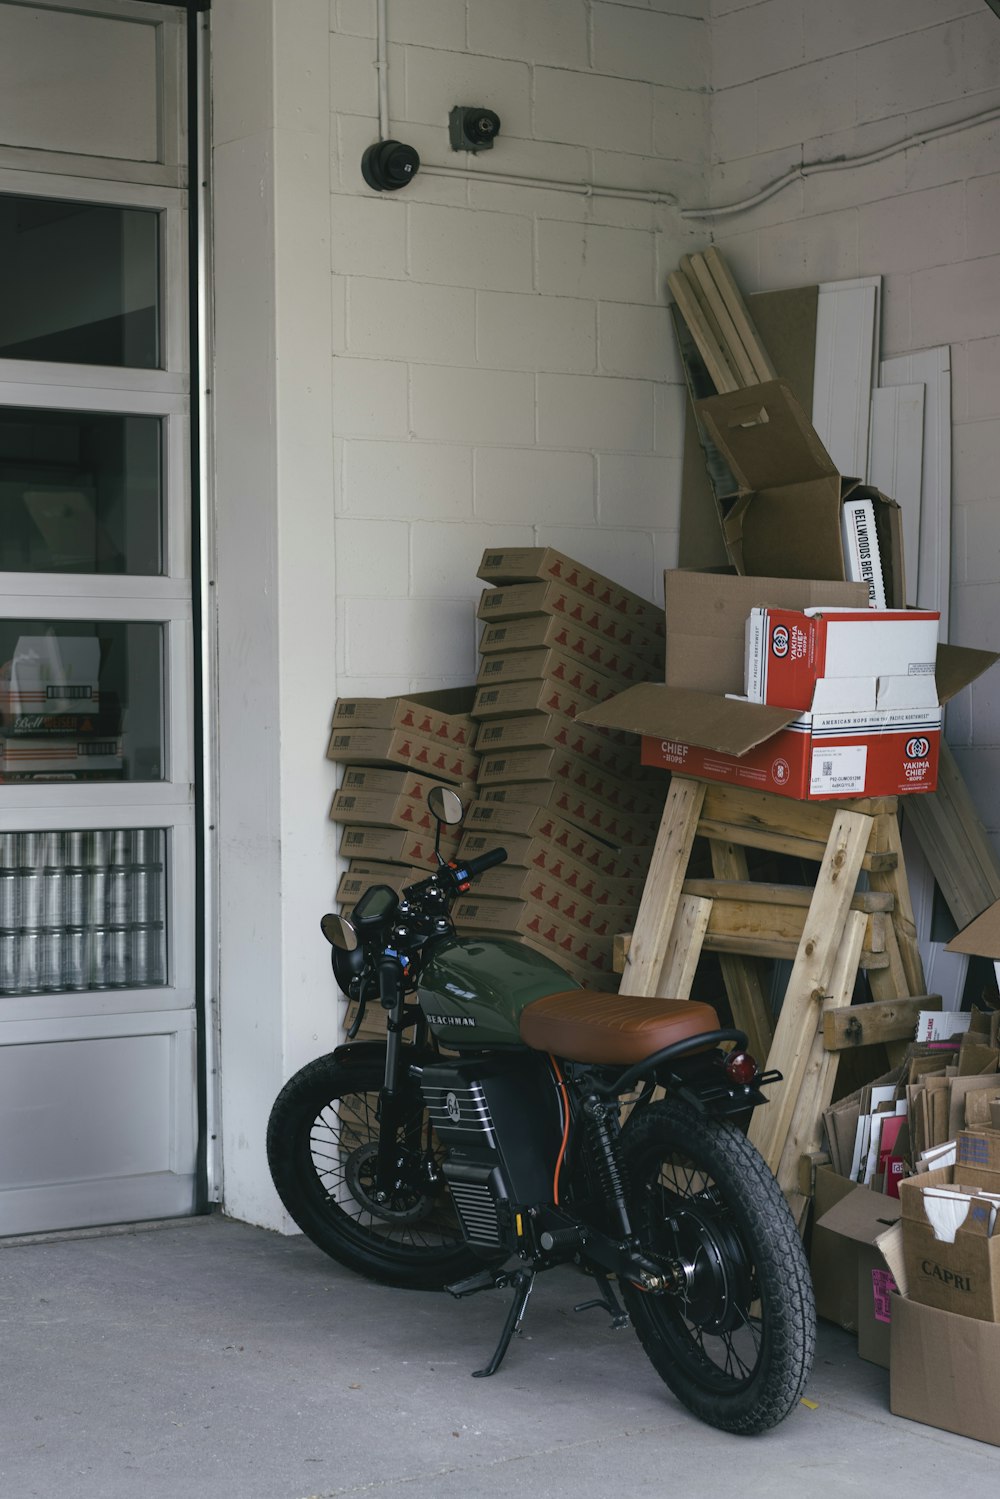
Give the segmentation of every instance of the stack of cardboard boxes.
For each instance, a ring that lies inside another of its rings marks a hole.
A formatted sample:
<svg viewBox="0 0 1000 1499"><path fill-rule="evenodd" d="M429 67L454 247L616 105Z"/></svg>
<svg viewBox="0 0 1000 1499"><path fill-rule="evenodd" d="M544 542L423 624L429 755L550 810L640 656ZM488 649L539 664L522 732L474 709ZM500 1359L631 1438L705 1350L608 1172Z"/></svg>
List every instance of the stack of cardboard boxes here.
<svg viewBox="0 0 1000 1499"><path fill-rule="evenodd" d="M489 584L479 605L481 661L472 711L478 725L476 748L480 753L477 799L467 813L460 855L471 858L499 845L507 848L508 863L485 874L455 908L455 920L464 930L508 933L553 958L584 986L615 988L611 957L613 934L631 921L638 905L665 794L665 779L642 772L634 739L583 727L579 715L625 687L662 674L664 625L662 610L604 576L549 548L485 552L478 576Z"/></svg>
<svg viewBox="0 0 1000 1499"><path fill-rule="evenodd" d="M434 784L449 784L467 804L473 799L478 757L473 747L476 726L470 714L473 690L462 688L381 699L341 697L335 706L327 757L344 765L343 776L330 810L330 819L343 825L339 852L351 861L336 894L342 908L348 911L367 886L385 883L397 891L433 870L437 826L425 802ZM447 827L441 832L440 849L445 858L455 857L459 836Z"/></svg>
<svg viewBox="0 0 1000 1499"><path fill-rule="evenodd" d="M124 768L120 705L115 695L100 692L101 640L92 636L52 636L20 636L0 688L0 778L5 782L121 778Z"/></svg>

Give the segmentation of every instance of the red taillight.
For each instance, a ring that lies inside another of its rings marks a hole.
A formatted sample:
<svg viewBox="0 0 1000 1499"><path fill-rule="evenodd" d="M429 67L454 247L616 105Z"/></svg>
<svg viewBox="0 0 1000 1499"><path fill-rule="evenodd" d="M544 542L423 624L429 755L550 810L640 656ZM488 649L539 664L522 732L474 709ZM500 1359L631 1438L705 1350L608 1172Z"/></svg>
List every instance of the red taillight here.
<svg viewBox="0 0 1000 1499"><path fill-rule="evenodd" d="M732 1082L742 1086L746 1086L752 1083L758 1075L758 1065L753 1056L746 1052L739 1052L733 1051L727 1058L725 1064L726 1073Z"/></svg>

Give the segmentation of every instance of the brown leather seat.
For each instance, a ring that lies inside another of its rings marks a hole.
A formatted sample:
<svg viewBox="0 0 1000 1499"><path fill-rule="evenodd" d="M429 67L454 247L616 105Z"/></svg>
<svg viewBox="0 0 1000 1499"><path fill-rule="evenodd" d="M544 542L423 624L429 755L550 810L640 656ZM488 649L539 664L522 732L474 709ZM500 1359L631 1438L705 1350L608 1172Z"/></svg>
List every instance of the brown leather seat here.
<svg viewBox="0 0 1000 1499"><path fill-rule="evenodd" d="M711 1006L701 1002L616 995L581 989L547 995L527 1005L520 1015L520 1039L530 1047L583 1063L631 1065L676 1042L720 1028L717 1014Z"/></svg>

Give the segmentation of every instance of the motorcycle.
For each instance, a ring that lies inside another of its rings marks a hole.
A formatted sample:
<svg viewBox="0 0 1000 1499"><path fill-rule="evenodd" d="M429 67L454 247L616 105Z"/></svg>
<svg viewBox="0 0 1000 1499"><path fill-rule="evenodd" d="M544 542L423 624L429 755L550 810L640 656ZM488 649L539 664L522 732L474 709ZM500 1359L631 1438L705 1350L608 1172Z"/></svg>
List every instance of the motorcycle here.
<svg viewBox="0 0 1000 1499"><path fill-rule="evenodd" d="M796 1225L776 1181L741 1127L780 1073L761 1073L741 1030L721 1028L714 1008L702 1002L617 996L581 988L553 961L513 938L457 935L450 906L476 876L507 858L499 847L473 860L445 863L400 894L377 884L361 894L349 919L329 913L322 920L337 984L357 1009L346 1043L311 1062L288 1081L273 1105L267 1131L268 1164L277 1190L292 1219L320 1249L355 1272L395 1287L448 1290L456 1298L508 1287L513 1293L496 1349L476 1378L495 1374L523 1320L536 1274L569 1263L587 1275L591 1293L576 1309L603 1308L615 1329L632 1325L652 1365L675 1396L702 1420L731 1433L756 1434L775 1426L798 1404L812 1365L816 1316L809 1270ZM376 998L386 1013L386 1041L356 1040L365 1006ZM435 787L429 797L439 830L465 813L456 793Z"/></svg>

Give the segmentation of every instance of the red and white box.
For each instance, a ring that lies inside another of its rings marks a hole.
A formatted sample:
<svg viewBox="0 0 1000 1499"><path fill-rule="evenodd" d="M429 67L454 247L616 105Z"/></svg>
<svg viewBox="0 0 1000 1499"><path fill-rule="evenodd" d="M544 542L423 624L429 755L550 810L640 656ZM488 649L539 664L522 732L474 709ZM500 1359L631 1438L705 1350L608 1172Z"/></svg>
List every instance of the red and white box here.
<svg viewBox="0 0 1000 1499"><path fill-rule="evenodd" d="M863 684L888 678L903 679L892 691L892 703L899 707L937 705L935 674L940 614L934 611L809 608L802 611L758 606L750 611L746 626L745 690L748 701L795 709L865 707L871 690ZM836 678L843 686L822 688L817 702L817 684Z"/></svg>

